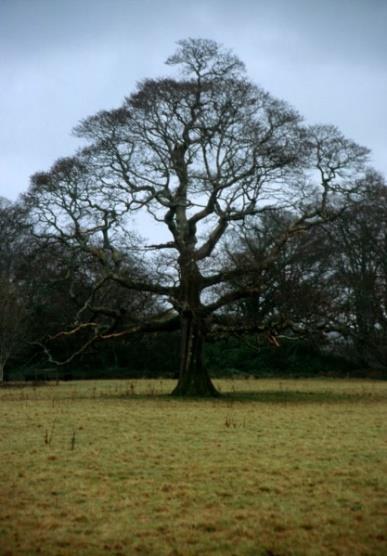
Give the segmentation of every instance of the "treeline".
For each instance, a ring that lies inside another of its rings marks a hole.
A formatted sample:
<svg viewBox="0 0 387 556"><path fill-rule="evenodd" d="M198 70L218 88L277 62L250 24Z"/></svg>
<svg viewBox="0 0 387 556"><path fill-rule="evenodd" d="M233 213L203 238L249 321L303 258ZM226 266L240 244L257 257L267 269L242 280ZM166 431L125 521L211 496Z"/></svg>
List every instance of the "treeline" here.
<svg viewBox="0 0 387 556"><path fill-rule="evenodd" d="M229 304L223 312L245 324L245 333L226 334L219 328L209 336L204 355L207 367L213 375L298 376L331 375L386 376L387 364L387 189L383 177L370 171L357 187L357 192L348 203L330 207L331 215L323 224L295 234L284 243L273 264L265 268L259 265L262 256L289 225L293 217L291 210L264 214L247 228L235 228L220 252L224 266L248 268L243 285L266 284L256 295ZM120 333L131 323L163 310L162 302L153 293L133 291L113 282L102 288L103 278L97 260L78 250L70 249L37 232L31 224L30 209L27 196L14 204L1 200L0 209L0 368L6 380L109 377L176 376L179 362L179 332ZM158 272L151 267L144 254L126 251L120 253L121 265L132 278ZM95 306L99 308L98 319L109 318L109 310L121 315L116 321L116 331L86 346L93 321ZM83 315L92 291L94 309L89 311L87 331L82 329L82 320L76 316ZM273 322L271 327L266 325L260 330L260 323ZM256 261L256 274L250 271ZM56 364L70 359L66 365Z"/></svg>

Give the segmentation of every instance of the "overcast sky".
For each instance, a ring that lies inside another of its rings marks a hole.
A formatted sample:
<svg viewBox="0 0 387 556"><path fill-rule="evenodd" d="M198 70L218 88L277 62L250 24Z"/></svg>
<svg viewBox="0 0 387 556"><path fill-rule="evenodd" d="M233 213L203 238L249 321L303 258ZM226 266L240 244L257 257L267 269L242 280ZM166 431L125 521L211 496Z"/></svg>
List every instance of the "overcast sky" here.
<svg viewBox="0 0 387 556"><path fill-rule="evenodd" d="M372 149L372 165L387 176L387 0L0 0L0 195L13 200L28 188L30 175L39 170L47 170L57 158L72 154L77 148L77 140L71 136L71 130L79 120L99 110L117 107L140 79L168 74L170 69L162 63L175 49L175 42L181 38L199 37L217 40L233 50L245 62L250 78L273 94L288 101L311 123L331 123L337 125L348 137Z"/></svg>

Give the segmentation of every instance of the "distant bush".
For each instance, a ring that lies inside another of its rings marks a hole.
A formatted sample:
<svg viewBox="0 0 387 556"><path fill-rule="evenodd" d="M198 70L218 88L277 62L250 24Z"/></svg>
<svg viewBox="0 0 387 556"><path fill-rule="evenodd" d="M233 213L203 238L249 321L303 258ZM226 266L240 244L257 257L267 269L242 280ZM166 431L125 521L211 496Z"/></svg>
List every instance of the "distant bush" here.
<svg viewBox="0 0 387 556"><path fill-rule="evenodd" d="M254 339L245 341L234 338L228 338L207 345L206 350L207 363L213 374L222 376L240 374L247 374L258 377L263 376L296 376L302 377L328 375L345 376L354 372L355 367L351 362L339 356L321 351L318 347L308 342L302 341L290 341L284 342L278 347L266 345L254 345Z"/></svg>
<svg viewBox="0 0 387 556"><path fill-rule="evenodd" d="M178 368L179 352L179 334L156 334L146 336L133 337L124 342L113 342L96 345L92 350L65 366L48 365L46 360L36 358L30 363L15 360L7 371L7 381L73 380L123 378L144 378L175 377ZM258 377L275 377L348 376L378 378L387 378L379 372L375 375L371 369L360 369L352 362L339 355L321 349L310 342L302 341L283 341L279 347L257 344L254 338L241 339L230 337L208 343L205 349L205 362L212 376L219 377L251 376Z"/></svg>

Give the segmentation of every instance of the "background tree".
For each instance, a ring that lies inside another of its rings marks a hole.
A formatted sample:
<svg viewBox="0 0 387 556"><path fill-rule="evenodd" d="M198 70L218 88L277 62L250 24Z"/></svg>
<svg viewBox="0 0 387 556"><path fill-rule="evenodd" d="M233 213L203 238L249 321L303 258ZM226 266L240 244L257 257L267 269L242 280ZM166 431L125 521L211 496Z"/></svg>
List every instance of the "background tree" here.
<svg viewBox="0 0 387 556"><path fill-rule="evenodd" d="M335 304L331 316L332 328L336 327L337 331L350 343L358 361L363 367L380 367L387 369L387 189L384 179L376 172L369 172L359 183L359 199L344 211L342 216L325 229L325 243L332 253L330 265L333 280Z"/></svg>
<svg viewBox="0 0 387 556"><path fill-rule="evenodd" d="M49 376L54 370L46 369L47 363L42 357L42 338L56 337L58 330L67 330L78 318L78 313L82 313L82 319L102 323L116 314L122 326L149 313L153 301L148 294L125 289L115 282L111 282L105 287L97 287L103 282L98 261L88 253L81 250L70 249L48 237L37 237L30 228L25 206L4 200L0 206L0 229L2 240L0 247L0 296L1 344L4 364L10 365L10 376ZM72 334L52 345L51 358L69 359L78 365L98 365L99 360L103 361L106 350L115 353L115 349L102 346L92 346L92 352L85 349L88 337L80 327L80 334ZM122 265L121 272L123 277L130 266L133 270L127 253L121 253ZM66 376L72 376L68 366L64 372ZM136 271L140 272L140 261L136 261ZM97 314L93 309L94 305L98 307ZM127 346L128 351L132 352L131 346Z"/></svg>
<svg viewBox="0 0 387 556"><path fill-rule="evenodd" d="M0 383L5 379L4 369L9 359L23 348L27 329L27 322L28 308L25 301L24 291L17 279L17 267L22 246L25 228L24 211L17 205L10 202L4 198L0 198L0 234L1 238L0 247Z"/></svg>
<svg viewBox="0 0 387 556"><path fill-rule="evenodd" d="M291 212L276 212L272 214L267 214L248 227L244 226L236 232L235 237L226 248L226 265L246 269L245 273L232 280L231 288L254 288L258 284L262 284L256 296L229 305L226 310L230 317L235 313L237 323L242 321L246 332L256 330L259 326L266 331L267 340L273 345L279 345L281 335L295 339L301 337L312 339L316 334L319 338L325 328L326 316L332 312L334 300L331 294L327 295L327 287L332 281L331 251L322 235L321 227L311 226L288 238L284 244L278 246L278 242L297 219ZM274 260L268 266L260 264L275 246L279 247ZM329 221L336 218L336 211L332 209L330 217L327 210L325 217L325 225L329 225ZM256 274L251 270L256 268Z"/></svg>
<svg viewBox="0 0 387 556"><path fill-rule="evenodd" d="M21 350L24 344L27 327L27 320L28 314L26 305L23 299L22 291L14 284L6 280L4 276L0 276L0 382L3 382L5 378L4 370L9 358Z"/></svg>
<svg viewBox="0 0 387 556"><path fill-rule="evenodd" d="M182 77L144 81L119 109L101 112L84 120L76 129L76 133L90 142L76 157L59 160L49 172L36 174L27 199L36 229L40 235L94 259L99 265L101 280L96 284L84 311L80 310L73 330L90 330L89 342L108 337L140 332L181 330L181 353L179 378L174 395L217 395L202 361L203 344L207 334L242 329L244 324L224 313L224 308L237 301L254 297L266 287L262 281L248 282L235 279L248 274L262 276L277 260L291 237L325 221L331 197L350 195L357 174L362 170L368 150L343 137L333 126L302 127L299 114L247 80L242 63L231 53L209 40L188 39L180 42L177 52L167 60L167 64L181 67ZM286 210L294 215L250 268L225 261L221 254L228 236L236 228L282 213ZM157 297L161 311L152 311L139 321L122 323L120 310L110 312L94 304L94 291L101 291L112 283L128 290ZM140 242L129 233L130 217L137 212L146 212L165 229L165 240L149 245ZM133 261L129 270L122 253L133 253L144 252L146 271L139 274ZM89 320L90 312L106 316L103 321ZM256 327L262 332L264 322Z"/></svg>

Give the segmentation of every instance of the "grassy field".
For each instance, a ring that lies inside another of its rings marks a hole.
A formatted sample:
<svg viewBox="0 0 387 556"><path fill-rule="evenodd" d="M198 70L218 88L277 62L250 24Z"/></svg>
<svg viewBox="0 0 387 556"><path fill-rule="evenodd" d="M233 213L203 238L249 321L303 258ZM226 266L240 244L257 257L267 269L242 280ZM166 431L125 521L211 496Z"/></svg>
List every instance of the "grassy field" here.
<svg viewBox="0 0 387 556"><path fill-rule="evenodd" d="M0 555L151 555L155 556L224 555L278 556L283 555L387 555L387 382L325 380L259 380L217 381L217 385L226 395L221 399L203 401L173 399L164 395L172 389L172 381L97 381L54 384L37 387L6 387L0 389Z"/></svg>

